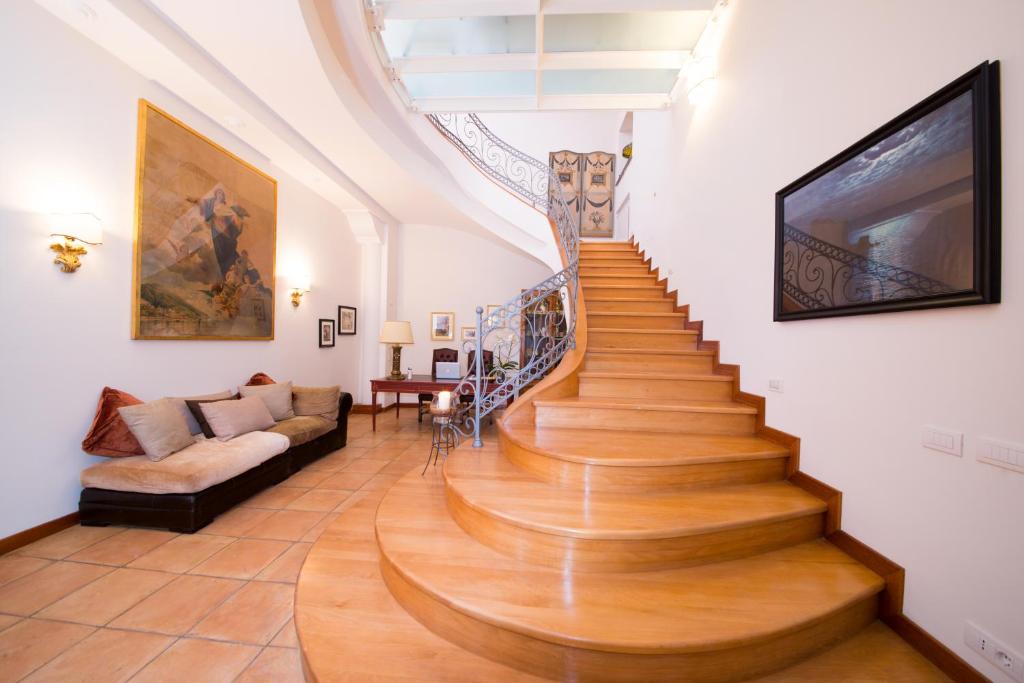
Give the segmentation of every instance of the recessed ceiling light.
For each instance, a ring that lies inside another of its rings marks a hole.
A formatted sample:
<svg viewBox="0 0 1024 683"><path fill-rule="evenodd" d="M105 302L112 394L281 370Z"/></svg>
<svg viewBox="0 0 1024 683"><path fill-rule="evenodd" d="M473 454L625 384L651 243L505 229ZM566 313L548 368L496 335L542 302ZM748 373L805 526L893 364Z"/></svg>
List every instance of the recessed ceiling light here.
<svg viewBox="0 0 1024 683"><path fill-rule="evenodd" d="M98 15L94 8L89 5L85 3L80 3L78 9L83 18L92 21L96 20L98 17Z"/></svg>

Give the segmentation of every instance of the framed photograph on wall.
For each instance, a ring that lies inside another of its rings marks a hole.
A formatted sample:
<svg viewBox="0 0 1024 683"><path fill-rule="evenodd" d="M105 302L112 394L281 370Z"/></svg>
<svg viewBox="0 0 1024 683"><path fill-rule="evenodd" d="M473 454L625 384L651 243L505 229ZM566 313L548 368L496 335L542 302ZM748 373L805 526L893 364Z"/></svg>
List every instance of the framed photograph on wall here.
<svg viewBox="0 0 1024 683"><path fill-rule="evenodd" d="M461 329L461 341L473 341L477 338L475 326L463 326Z"/></svg>
<svg viewBox="0 0 1024 683"><path fill-rule="evenodd" d="M354 307L342 306L338 306L337 331L337 335L355 335L357 331L357 309Z"/></svg>
<svg viewBox="0 0 1024 683"><path fill-rule="evenodd" d="M329 348L335 346L335 319L319 319L318 324L319 348Z"/></svg>
<svg viewBox="0 0 1024 683"><path fill-rule="evenodd" d="M453 312L432 312L430 320L431 341L450 341L454 340L455 318Z"/></svg>
<svg viewBox="0 0 1024 683"><path fill-rule="evenodd" d="M1000 169L999 62L985 62L777 193L776 220L774 320L780 321L999 302L1000 296Z"/></svg>
<svg viewBox="0 0 1024 683"><path fill-rule="evenodd" d="M485 309L485 313L484 317L485 321L490 322L495 326L500 326L501 322L498 316L494 315L500 311L503 305L499 304L488 304Z"/></svg>

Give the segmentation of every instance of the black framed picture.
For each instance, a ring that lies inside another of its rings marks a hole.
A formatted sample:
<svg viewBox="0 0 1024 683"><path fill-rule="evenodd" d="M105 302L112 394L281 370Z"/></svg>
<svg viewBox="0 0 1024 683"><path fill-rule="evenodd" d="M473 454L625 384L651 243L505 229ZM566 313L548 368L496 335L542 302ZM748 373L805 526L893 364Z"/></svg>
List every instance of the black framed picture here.
<svg viewBox="0 0 1024 683"><path fill-rule="evenodd" d="M999 302L1000 294L1000 170L999 62L985 62L777 193L776 220L774 320L780 321Z"/></svg>
<svg viewBox="0 0 1024 683"><path fill-rule="evenodd" d="M335 320L331 319L319 319L318 324L318 339L320 348L327 348L335 346Z"/></svg>
<svg viewBox="0 0 1024 683"><path fill-rule="evenodd" d="M354 307L342 306L338 306L337 331L337 335L355 335L357 330L357 309Z"/></svg>

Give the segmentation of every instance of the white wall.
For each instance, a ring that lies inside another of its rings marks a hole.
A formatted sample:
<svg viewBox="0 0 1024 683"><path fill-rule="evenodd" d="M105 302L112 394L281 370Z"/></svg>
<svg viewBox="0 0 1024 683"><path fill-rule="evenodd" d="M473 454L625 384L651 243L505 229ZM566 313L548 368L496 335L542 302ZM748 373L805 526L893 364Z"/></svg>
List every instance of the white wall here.
<svg viewBox="0 0 1024 683"><path fill-rule="evenodd" d="M783 378L785 394L768 394L768 424L802 437L802 470L844 491L843 528L907 568L906 613L994 680L1007 680L963 645L964 621L971 620L1024 653L1024 476L975 461L977 440L984 435L1024 444L1021 392L1024 375L1020 336L1024 330L1024 242L1022 238L1024 169L1024 5L1016 0L864 0L855 4L806 0L739 0L730 4L715 96L695 112L683 99L671 113L636 113L632 223L639 240L704 323L707 336L723 342L723 361L742 364L744 390L765 395L769 378ZM997 305L783 323L772 323L774 192L987 58L1002 60L1003 303ZM919 446L922 426L931 424L965 432L965 457L959 459Z"/></svg>
<svg viewBox="0 0 1024 683"><path fill-rule="evenodd" d="M412 367L416 374L430 374L434 348L457 348L460 352L460 361L465 368L466 356L462 346L461 329L465 326L475 326L475 307L503 303L519 293L521 289L534 285L552 274L549 268L513 249L504 247L499 242L449 227L411 224L403 224L400 229L397 269L397 318L412 321L415 344L402 350L402 370ZM450 311L455 313L455 341L430 341L430 314L435 311ZM386 402L390 404L394 396L385 396Z"/></svg>
<svg viewBox="0 0 1024 683"><path fill-rule="evenodd" d="M238 385L256 371L305 384L340 384L348 390L357 378L355 337L340 337L334 350L317 348L317 317L335 317L338 304L359 305L359 251L341 213L219 127L31 3L21 3L17 12L5 12L0 31L0 133L0 321L0 357L8 386L0 412L5 442L0 483L0 538L73 511L77 508L79 470L98 460L81 452L80 443L90 423L101 387L108 384L146 399L219 390ZM134 341L130 339L133 206L136 144L136 105L139 97L147 98L279 179L276 339L270 342ZM61 274L48 250L46 214L57 211L86 211L100 216L105 227L104 245L90 249L77 274ZM298 309L292 309L282 274L295 263L312 274L312 289Z"/></svg>

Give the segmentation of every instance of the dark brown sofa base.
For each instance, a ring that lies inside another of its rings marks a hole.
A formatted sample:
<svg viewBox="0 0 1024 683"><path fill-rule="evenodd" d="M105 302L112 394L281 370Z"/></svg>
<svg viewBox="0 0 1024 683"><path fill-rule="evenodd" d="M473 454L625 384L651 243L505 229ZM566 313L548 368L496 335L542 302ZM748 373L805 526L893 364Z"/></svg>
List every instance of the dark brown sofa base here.
<svg viewBox="0 0 1024 683"><path fill-rule="evenodd" d="M162 528L184 533L192 533L207 525L217 516L266 488L280 482L314 461L345 446L347 441L347 419L352 406L352 395L343 392L339 405L338 428L309 442L294 447L247 471L221 483L192 494L152 494L85 488L80 495L79 511L82 526L126 525Z"/></svg>

